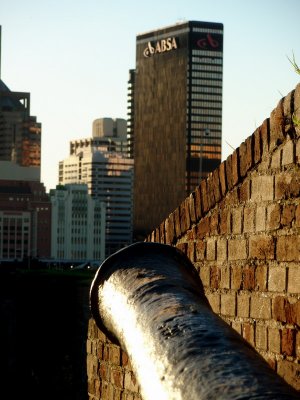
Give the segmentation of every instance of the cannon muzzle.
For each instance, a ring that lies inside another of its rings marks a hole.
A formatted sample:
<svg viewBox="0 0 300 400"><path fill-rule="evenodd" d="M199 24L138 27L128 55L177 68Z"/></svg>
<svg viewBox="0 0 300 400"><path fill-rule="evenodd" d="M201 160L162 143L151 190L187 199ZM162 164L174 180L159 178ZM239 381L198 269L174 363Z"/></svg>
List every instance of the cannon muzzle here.
<svg viewBox="0 0 300 400"><path fill-rule="evenodd" d="M217 315L212 310L205 296L201 281L191 262L182 252L173 247L157 243L138 242L119 251L106 259L97 272L91 286L90 295L90 303L92 314L99 328L114 342L120 344L130 357L133 370L138 380L144 400L165 400L258 399L299 399L299 393L286 383L246 341Z"/></svg>

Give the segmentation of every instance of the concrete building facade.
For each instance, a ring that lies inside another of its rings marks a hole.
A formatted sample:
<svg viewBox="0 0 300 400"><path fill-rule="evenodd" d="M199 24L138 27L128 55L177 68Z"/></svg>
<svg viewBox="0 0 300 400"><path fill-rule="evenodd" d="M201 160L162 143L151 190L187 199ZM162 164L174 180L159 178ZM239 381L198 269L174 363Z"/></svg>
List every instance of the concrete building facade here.
<svg viewBox="0 0 300 400"><path fill-rule="evenodd" d="M66 185L59 185L54 189L50 191L50 195L52 207L51 251L51 257L55 260L66 262L71 261L81 262L90 261L103 261L105 257L105 205L104 203L94 199L89 195L87 186L83 184L68 184Z"/></svg>
<svg viewBox="0 0 300 400"><path fill-rule="evenodd" d="M128 157L128 150L126 134L126 120L119 119L115 120L107 118L95 120L93 124L93 136L90 138L75 140L70 143L70 153L69 157L59 163L59 184L78 183L85 183L88 188L88 193L95 199L102 201L106 204L106 257L126 245L132 243L132 202L133 180L133 160Z"/></svg>

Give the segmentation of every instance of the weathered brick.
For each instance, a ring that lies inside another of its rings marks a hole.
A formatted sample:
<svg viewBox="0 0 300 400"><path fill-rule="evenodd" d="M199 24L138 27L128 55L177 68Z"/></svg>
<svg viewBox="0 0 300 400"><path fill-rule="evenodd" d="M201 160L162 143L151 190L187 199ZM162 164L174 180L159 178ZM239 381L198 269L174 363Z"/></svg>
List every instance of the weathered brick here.
<svg viewBox="0 0 300 400"><path fill-rule="evenodd" d="M206 294L207 299L213 311L214 312L218 314L220 313L220 295L216 292L211 292Z"/></svg>
<svg viewBox="0 0 300 400"><path fill-rule="evenodd" d="M138 383L133 373L128 371L125 371L124 388L132 392L137 393L139 389Z"/></svg>
<svg viewBox="0 0 300 400"><path fill-rule="evenodd" d="M271 169L280 169L281 167L281 156L282 152L281 148L277 148L271 155Z"/></svg>
<svg viewBox="0 0 300 400"><path fill-rule="evenodd" d="M223 289L229 289L230 287L230 267L228 266L222 266L222 268L220 268L221 275L220 282L220 288Z"/></svg>
<svg viewBox="0 0 300 400"><path fill-rule="evenodd" d="M262 154L268 153L269 149L270 133L270 119L268 118L264 120L260 127L261 138L262 150Z"/></svg>
<svg viewBox="0 0 300 400"><path fill-rule="evenodd" d="M201 266L199 271L200 275L200 278L204 287L209 287L210 285L210 267L206 266Z"/></svg>
<svg viewBox="0 0 300 400"><path fill-rule="evenodd" d="M187 255L189 259L193 262L195 261L195 242L191 242L189 241L187 245Z"/></svg>
<svg viewBox="0 0 300 400"><path fill-rule="evenodd" d="M293 356L295 351L295 330L293 329L283 329L282 332L281 351L284 355Z"/></svg>
<svg viewBox="0 0 300 400"><path fill-rule="evenodd" d="M254 325L247 322L245 323L243 323L243 331L242 333L245 340L253 346L254 346Z"/></svg>
<svg viewBox="0 0 300 400"><path fill-rule="evenodd" d="M295 214L295 227L299 228L300 226L300 204L296 207Z"/></svg>
<svg viewBox="0 0 300 400"><path fill-rule="evenodd" d="M256 348L266 351L267 349L267 328L263 325L256 325L255 330L255 340Z"/></svg>
<svg viewBox="0 0 300 400"><path fill-rule="evenodd" d="M231 231L231 216L230 211L224 209L220 211L219 219L220 223L219 224L220 234L229 234ZM300 206L299 208L299 224L300 222Z"/></svg>
<svg viewBox="0 0 300 400"><path fill-rule="evenodd" d="M258 265L255 270L255 289L261 291L265 291L267 287L267 277L268 267L264 265Z"/></svg>
<svg viewBox="0 0 300 400"><path fill-rule="evenodd" d="M119 346L111 345L109 347L109 360L112 364L119 365L120 363L120 348Z"/></svg>
<svg viewBox="0 0 300 400"><path fill-rule="evenodd" d="M214 194L214 187L213 174L211 173L209 173L206 179L206 190L207 196L208 208L209 210L213 208L215 206L216 202L216 200Z"/></svg>
<svg viewBox="0 0 300 400"><path fill-rule="evenodd" d="M239 159L240 175L241 177L245 177L248 171L251 169L253 160L252 153L252 136L251 136L246 139L246 141L242 143L239 147Z"/></svg>
<svg viewBox="0 0 300 400"><path fill-rule="evenodd" d="M227 190L226 173L225 166L225 162L222 162L219 167L219 177L220 181L221 195L224 196L226 194Z"/></svg>
<svg viewBox="0 0 300 400"><path fill-rule="evenodd" d="M229 155L225 162L226 177L228 190L230 191L232 189L233 185L232 168L232 155Z"/></svg>
<svg viewBox="0 0 300 400"><path fill-rule="evenodd" d="M217 167L212 173L212 178L214 194L215 202L217 203L220 201L221 197L221 190L219 174L219 170Z"/></svg>
<svg viewBox="0 0 300 400"><path fill-rule="evenodd" d="M237 260L243 260L247 258L247 248L246 244L247 244L245 239L229 239L228 242L228 258L230 261Z"/></svg>
<svg viewBox="0 0 300 400"><path fill-rule="evenodd" d="M210 217L210 228L209 233L210 231L210 235L217 235L219 231L219 215L218 211L216 211L212 213Z"/></svg>
<svg viewBox="0 0 300 400"><path fill-rule="evenodd" d="M251 207L245 207L244 210L244 222L243 227L244 227L243 231L246 233L254 232L254 208L253 206Z"/></svg>
<svg viewBox="0 0 300 400"><path fill-rule="evenodd" d="M185 233L190 227L191 225L190 221L189 208L188 199L185 199L181 204L179 208L180 218L180 226L181 234Z"/></svg>
<svg viewBox="0 0 300 400"><path fill-rule="evenodd" d="M274 352L272 353L280 354L281 350L281 334L279 329L277 328L273 328L269 327L268 330L268 347L269 351Z"/></svg>
<svg viewBox="0 0 300 400"><path fill-rule="evenodd" d="M159 233L160 243L165 244L166 242L165 243L166 238L165 229L165 221L164 221L160 224L159 229Z"/></svg>
<svg viewBox="0 0 300 400"><path fill-rule="evenodd" d="M188 203L189 213L191 223L194 224L196 222L196 218L195 201L195 194L196 193L192 192L187 199Z"/></svg>
<svg viewBox="0 0 300 400"><path fill-rule="evenodd" d="M227 240L225 239L218 239L217 242L217 260L220 261L226 261L227 259Z"/></svg>
<svg viewBox="0 0 300 400"><path fill-rule="evenodd" d="M218 267L214 266L213 265L210 269L210 287L213 289L217 289L219 288L220 278L220 269Z"/></svg>
<svg viewBox="0 0 300 400"><path fill-rule="evenodd" d="M232 154L232 172L231 170L232 176L232 180L233 186L237 185L237 184L239 181L239 148L238 148L234 150Z"/></svg>
<svg viewBox="0 0 300 400"><path fill-rule="evenodd" d="M205 256L206 244L205 242L201 240L197 240L196 242L195 255L196 261L199 261L204 260Z"/></svg>
<svg viewBox="0 0 300 400"><path fill-rule="evenodd" d="M277 245L276 252L277 260L280 261L300 261L300 236L292 235L289 235L285 236L279 236L277 239Z"/></svg>
<svg viewBox="0 0 300 400"><path fill-rule="evenodd" d="M179 207L175 209L174 214L174 220L175 232L176 238L179 238L181 235L180 218L180 212Z"/></svg>
<svg viewBox="0 0 300 400"><path fill-rule="evenodd" d="M201 219L196 227L197 240L202 239L209 234L210 230L210 219L209 217L205 217Z"/></svg>
<svg viewBox="0 0 300 400"><path fill-rule="evenodd" d="M300 382L299 378L300 374L300 364L298 364L285 360L279 360L277 364L277 372L283 379L297 390L300 390Z"/></svg>
<svg viewBox="0 0 300 400"><path fill-rule="evenodd" d="M254 290L255 288L255 271L256 267L251 265L245 265L243 269L243 289L248 290Z"/></svg>
<svg viewBox="0 0 300 400"><path fill-rule="evenodd" d="M277 146L283 142L285 137L284 134L284 125L283 104L283 99L281 99L278 104L276 108L271 112L270 119L270 138L269 151L271 151Z"/></svg>
<svg viewBox="0 0 300 400"><path fill-rule="evenodd" d="M260 232L265 230L266 226L266 207L262 206L258 206L256 210L255 221L255 228L256 232Z"/></svg>
<svg viewBox="0 0 300 400"><path fill-rule="evenodd" d="M261 135L261 131L260 127L256 129L253 135L254 141L254 164L256 164L261 161L262 150Z"/></svg>
<svg viewBox="0 0 300 400"><path fill-rule="evenodd" d="M290 138L283 146L282 151L282 165L285 166L291 164L293 164L295 161L295 147L293 142Z"/></svg>
<svg viewBox="0 0 300 400"><path fill-rule="evenodd" d="M286 290L286 268L282 267L271 267L270 269L269 267L268 287L269 291L274 292L281 292Z"/></svg>
<svg viewBox="0 0 300 400"><path fill-rule="evenodd" d="M256 176L252 178L251 185L251 199L254 201L268 201L273 200L274 196L274 177L269 175L259 175L261 176Z"/></svg>
<svg viewBox="0 0 300 400"><path fill-rule="evenodd" d="M272 317L277 321L286 322L286 304L287 300L282 296L278 296L274 298L272 302Z"/></svg>
<svg viewBox="0 0 300 400"><path fill-rule="evenodd" d="M291 293L299 294L300 292L300 268L298 264L297 266L288 268L288 292ZM298 249L298 260L300 256L299 251L299 246ZM298 247L299 245L299 236L298 238Z"/></svg>
<svg viewBox="0 0 300 400"><path fill-rule="evenodd" d="M166 240L166 244L172 244L175 239L175 230L174 219L174 215L175 214L171 213L165 222Z"/></svg>
<svg viewBox="0 0 300 400"><path fill-rule="evenodd" d="M250 308L250 316L251 318L264 319L270 319L271 317L271 300L268 298L260 296L253 296L251 297Z"/></svg>
<svg viewBox="0 0 300 400"><path fill-rule="evenodd" d="M281 209L280 205L276 203L272 204L267 207L267 215L266 226L267 230L275 230L279 228L280 227Z"/></svg>
<svg viewBox="0 0 300 400"><path fill-rule="evenodd" d="M300 139L298 139L296 143L295 158L295 162L298 164L300 164ZM298 128L299 130L299 134L300 132L300 126Z"/></svg>
<svg viewBox="0 0 300 400"><path fill-rule="evenodd" d="M291 173L289 172L286 172L276 175L275 180L275 199L277 200L294 198L300 195L300 176L299 172L295 172Z"/></svg>
<svg viewBox="0 0 300 400"><path fill-rule="evenodd" d="M242 325L241 323L237 321L233 321L232 323L232 327L238 334L242 335Z"/></svg>
<svg viewBox="0 0 300 400"><path fill-rule="evenodd" d="M200 187L197 187L195 190L195 210L197 222L202 216L201 195Z"/></svg>
<svg viewBox="0 0 300 400"><path fill-rule="evenodd" d="M269 235L262 235L264 234L250 237L249 244L249 255L251 258L264 259L274 259L275 242L273 237Z"/></svg>
<svg viewBox="0 0 300 400"><path fill-rule="evenodd" d="M294 104L293 108L294 112L294 115L299 121L300 117L300 84L298 84L295 89L294 94ZM295 130L298 137L300 136L300 128L299 126L295 126Z"/></svg>
<svg viewBox="0 0 300 400"><path fill-rule="evenodd" d="M293 221L295 217L296 207L294 204L288 204L282 207L281 219L280 221L283 226L291 226L292 222Z"/></svg>
<svg viewBox="0 0 300 400"><path fill-rule="evenodd" d="M242 277L243 279L242 271L242 267L240 266L235 266L231 267L231 289L240 290L242 287Z"/></svg>
<svg viewBox="0 0 300 400"><path fill-rule="evenodd" d="M201 209L204 214L209 210L208 200L207 191L206 179L202 179L202 180L200 183L200 190L201 196L200 194L201 204Z"/></svg>
<svg viewBox="0 0 300 400"><path fill-rule="evenodd" d="M294 100L294 90L290 92L283 98L283 113L285 120L285 125L290 125L291 123L292 114L294 109L293 98Z"/></svg>
<svg viewBox="0 0 300 400"><path fill-rule="evenodd" d="M240 317L247 318L249 317L250 309L250 299L249 295L240 293L240 294L237 295L237 316Z"/></svg>
<svg viewBox="0 0 300 400"><path fill-rule="evenodd" d="M119 368L112 368L111 371L111 380L112 384L116 386L118 388L123 388L123 384L124 378L123 371Z"/></svg>
<svg viewBox="0 0 300 400"><path fill-rule="evenodd" d="M300 358L300 332L299 330L296 334L296 347L295 351L296 353L296 357Z"/></svg>
<svg viewBox="0 0 300 400"><path fill-rule="evenodd" d="M216 259L216 240L214 239L208 238L207 240L207 244L206 259L210 261L212 261Z"/></svg>
<svg viewBox="0 0 300 400"><path fill-rule="evenodd" d="M242 230L242 223L243 209L241 206L240 208L234 209L233 209L231 213L232 217L231 216L232 222L232 233L235 234L241 234Z"/></svg>
<svg viewBox="0 0 300 400"><path fill-rule="evenodd" d="M234 294L222 294L221 297L221 314L225 316L235 316L236 314L236 295Z"/></svg>
<svg viewBox="0 0 300 400"><path fill-rule="evenodd" d="M245 179L239 188L238 187L239 199L240 203L245 203L245 202L249 201L250 197L250 179Z"/></svg>

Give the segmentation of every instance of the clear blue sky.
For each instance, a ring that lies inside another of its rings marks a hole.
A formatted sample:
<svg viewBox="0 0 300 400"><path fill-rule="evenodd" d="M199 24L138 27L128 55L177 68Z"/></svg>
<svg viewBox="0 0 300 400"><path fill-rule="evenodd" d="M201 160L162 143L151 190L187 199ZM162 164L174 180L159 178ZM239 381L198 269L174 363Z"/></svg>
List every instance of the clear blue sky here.
<svg viewBox="0 0 300 400"><path fill-rule="evenodd" d="M223 141L222 160L233 151L227 143L236 148L267 118L282 96L294 89L300 78L294 71L287 58L293 53L300 64L300 0L184 0L147 1L135 0L110 0L0 0L0 24L2 28L2 79L12 91L31 92L31 112L42 124L42 179L48 190L55 187L58 182L58 162L69 156L69 140L91 136L93 120L100 117L126 118L128 70L135 67L135 42L137 34L176 23L182 20L195 20L224 23L224 75L223 98Z"/></svg>

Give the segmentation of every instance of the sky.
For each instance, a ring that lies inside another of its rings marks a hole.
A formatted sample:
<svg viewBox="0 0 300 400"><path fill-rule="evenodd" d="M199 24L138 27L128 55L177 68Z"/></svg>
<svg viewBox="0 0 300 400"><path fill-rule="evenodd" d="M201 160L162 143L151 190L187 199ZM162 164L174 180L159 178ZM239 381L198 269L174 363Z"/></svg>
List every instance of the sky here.
<svg viewBox="0 0 300 400"><path fill-rule="evenodd" d="M300 0L184 0L153 0L149 1L133 0L0 0L0 24L2 28L1 78L12 91L29 92L31 96L31 113L42 125L42 145L41 180L48 191L58 185L58 163L69 156L69 142L75 139L91 137L93 121L100 117L127 118L127 83L130 69L135 68L136 36L141 33L189 20L224 23L222 150L222 160L226 159L270 114L281 98L293 90L300 80L288 59L294 56L300 65Z"/></svg>

